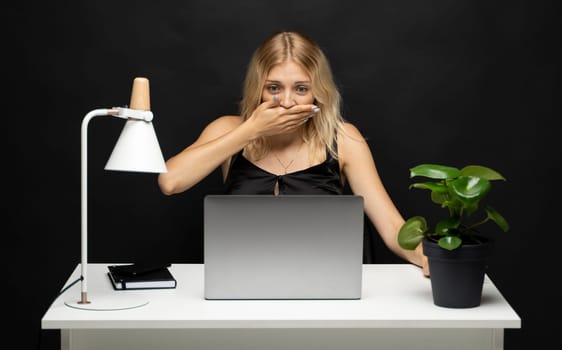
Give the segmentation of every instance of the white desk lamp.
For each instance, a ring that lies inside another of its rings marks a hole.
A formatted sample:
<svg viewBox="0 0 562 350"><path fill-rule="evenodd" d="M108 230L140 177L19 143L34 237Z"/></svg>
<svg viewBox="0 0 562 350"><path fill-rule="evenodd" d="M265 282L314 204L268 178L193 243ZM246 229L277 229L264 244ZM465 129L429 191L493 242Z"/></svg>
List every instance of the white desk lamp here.
<svg viewBox="0 0 562 350"><path fill-rule="evenodd" d="M87 130L89 121L95 116L111 116L128 119L105 167L106 170L112 170L157 173L165 173L167 170L152 123L153 115L150 109L149 84L148 79L138 77L134 79L129 108L117 107L109 109L98 109L90 111L83 119L81 129L81 297L79 301L74 300L64 302L68 307L91 310L118 310L129 309L145 305L149 302L131 294L112 294L105 298L102 294L93 301L88 300L87 290L88 286L87 263Z"/></svg>

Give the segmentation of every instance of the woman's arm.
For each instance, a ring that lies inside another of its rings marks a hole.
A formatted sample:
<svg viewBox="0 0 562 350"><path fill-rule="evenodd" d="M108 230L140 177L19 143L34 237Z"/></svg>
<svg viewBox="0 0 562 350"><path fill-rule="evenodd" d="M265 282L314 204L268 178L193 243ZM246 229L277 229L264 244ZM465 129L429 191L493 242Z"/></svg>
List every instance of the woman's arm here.
<svg viewBox="0 0 562 350"><path fill-rule="evenodd" d="M207 176L219 166L222 166L223 176L225 176L231 157L257 137L274 135L291 132L301 125L313 112L315 105L296 105L288 109L278 106L276 101L269 101L261 104L245 122L239 116L226 116L218 118L207 126L196 141L178 154L169 159L166 163L169 172L158 175L158 182L161 190L165 195L170 195L188 190Z"/></svg>
<svg viewBox="0 0 562 350"><path fill-rule="evenodd" d="M241 117L233 116L225 116L217 119L209 124L203 131L195 142L176 155L166 161L168 173L161 173L158 177L158 183L162 192L167 195L179 193L187 190L202 180L218 167L228 162L231 156L243 148L253 137L253 132L248 123L242 123Z"/></svg>
<svg viewBox="0 0 562 350"><path fill-rule="evenodd" d="M413 264L422 267L425 275L428 276L427 261L421 250L421 245L414 251L406 250L400 247L397 240L398 232L405 221L388 194L379 176L375 163L368 145L356 127L349 123L345 123L343 132L338 133L338 146L340 157L340 162L344 174L354 194L364 197L365 212L368 217L380 235L387 247L397 255Z"/></svg>

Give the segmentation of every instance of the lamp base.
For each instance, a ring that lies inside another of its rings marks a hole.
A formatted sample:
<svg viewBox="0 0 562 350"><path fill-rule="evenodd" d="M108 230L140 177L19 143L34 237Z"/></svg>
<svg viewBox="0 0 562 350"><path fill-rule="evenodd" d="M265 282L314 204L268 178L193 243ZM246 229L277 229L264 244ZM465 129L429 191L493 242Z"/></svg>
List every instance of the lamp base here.
<svg viewBox="0 0 562 350"><path fill-rule="evenodd" d="M95 299L87 303L83 303L77 300L68 300L64 302L66 306L78 309L86 310L99 311L124 310L138 308L147 305L149 301L140 297L128 295L117 296L113 295L110 297L96 296Z"/></svg>

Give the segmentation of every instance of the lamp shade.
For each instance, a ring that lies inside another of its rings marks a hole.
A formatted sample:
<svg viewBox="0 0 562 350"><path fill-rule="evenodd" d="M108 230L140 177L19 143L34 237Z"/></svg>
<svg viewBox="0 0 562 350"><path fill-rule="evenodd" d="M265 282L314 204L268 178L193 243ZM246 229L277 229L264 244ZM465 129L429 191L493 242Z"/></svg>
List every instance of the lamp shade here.
<svg viewBox="0 0 562 350"><path fill-rule="evenodd" d="M156 173L166 173L167 169L154 129L152 122L148 122L143 120L128 119L105 167L106 170L128 171Z"/></svg>

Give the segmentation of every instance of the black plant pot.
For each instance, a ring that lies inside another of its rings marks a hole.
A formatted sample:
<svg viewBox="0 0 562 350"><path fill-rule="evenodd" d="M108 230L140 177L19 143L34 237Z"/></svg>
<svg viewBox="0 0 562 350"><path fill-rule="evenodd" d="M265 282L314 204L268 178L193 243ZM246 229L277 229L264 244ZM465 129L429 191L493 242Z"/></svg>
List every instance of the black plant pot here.
<svg viewBox="0 0 562 350"><path fill-rule="evenodd" d="M484 278L491 244L489 240L483 237L477 237L480 243L473 243L465 244L454 250L450 251L442 248L435 242L427 238L423 240L423 249L424 253L428 258L433 300L435 305L450 308L468 308L480 306Z"/></svg>

